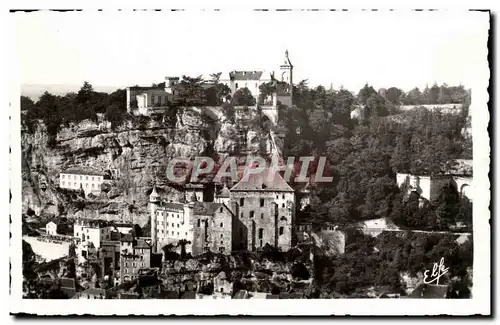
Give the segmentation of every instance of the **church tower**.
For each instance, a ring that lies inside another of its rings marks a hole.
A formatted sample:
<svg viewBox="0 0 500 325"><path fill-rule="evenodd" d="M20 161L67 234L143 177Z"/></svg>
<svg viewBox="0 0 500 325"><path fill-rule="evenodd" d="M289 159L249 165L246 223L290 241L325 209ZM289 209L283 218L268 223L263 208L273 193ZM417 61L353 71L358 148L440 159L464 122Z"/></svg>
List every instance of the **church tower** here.
<svg viewBox="0 0 500 325"><path fill-rule="evenodd" d="M281 104L292 108L293 84L293 66L289 58L288 51L286 49L284 61L280 66L279 74L277 80L278 84L277 85L277 100L281 102Z"/></svg>

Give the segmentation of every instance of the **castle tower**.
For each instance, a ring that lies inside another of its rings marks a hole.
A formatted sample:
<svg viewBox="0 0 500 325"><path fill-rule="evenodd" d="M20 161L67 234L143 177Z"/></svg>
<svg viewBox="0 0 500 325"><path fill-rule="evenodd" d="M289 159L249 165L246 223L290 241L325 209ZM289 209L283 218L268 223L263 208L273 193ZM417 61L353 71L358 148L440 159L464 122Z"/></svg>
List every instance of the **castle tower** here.
<svg viewBox="0 0 500 325"><path fill-rule="evenodd" d="M230 192L228 188L226 183L224 183L223 189L217 194L216 198L216 202L225 204L226 206L230 208Z"/></svg>
<svg viewBox="0 0 500 325"><path fill-rule="evenodd" d="M160 201L160 197L157 192L155 187L153 187L153 189L150 195L149 204L150 208L151 222L151 236L152 248L154 253L157 253L158 249L157 244L157 228L156 211L159 205Z"/></svg>
<svg viewBox="0 0 500 325"><path fill-rule="evenodd" d="M293 66L289 58L288 50L286 50L283 64L280 65L280 69L278 77L277 94L277 100L281 102L281 104L292 108L293 84Z"/></svg>

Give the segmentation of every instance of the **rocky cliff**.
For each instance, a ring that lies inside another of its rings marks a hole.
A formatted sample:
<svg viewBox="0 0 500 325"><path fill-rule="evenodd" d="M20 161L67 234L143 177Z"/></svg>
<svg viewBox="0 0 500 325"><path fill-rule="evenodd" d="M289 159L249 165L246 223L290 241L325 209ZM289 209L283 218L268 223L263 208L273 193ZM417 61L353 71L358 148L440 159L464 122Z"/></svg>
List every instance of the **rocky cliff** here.
<svg viewBox="0 0 500 325"><path fill-rule="evenodd" d="M104 219L130 221L144 225L149 217L147 210L148 196L155 181L163 194L172 194L173 198L180 193L174 187L168 186L165 171L169 161L174 157L192 158L199 155L210 156L217 159L232 154L238 145L237 126L222 115L215 116L194 108L181 108L168 120L164 117L153 118L147 117L131 117L119 127L114 128L101 116L95 121L86 120L80 123L67 125L61 128L57 135L57 144L52 149L47 145L48 135L44 126L40 121L34 132L30 133L23 129L22 142L23 213L31 209L38 215L50 214L57 215L96 217ZM88 166L96 168L107 174L100 196L81 199L82 203L75 205L75 201L80 199L74 194L69 195L59 188L59 172L71 166ZM248 151L256 152L262 149L261 140L267 136L249 130Z"/></svg>

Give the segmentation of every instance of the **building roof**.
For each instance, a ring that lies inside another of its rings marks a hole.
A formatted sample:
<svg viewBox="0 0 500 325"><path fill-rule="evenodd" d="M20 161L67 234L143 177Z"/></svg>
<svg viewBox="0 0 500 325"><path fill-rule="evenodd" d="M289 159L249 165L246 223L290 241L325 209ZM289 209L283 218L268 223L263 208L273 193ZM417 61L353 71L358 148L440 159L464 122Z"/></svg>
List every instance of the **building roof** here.
<svg viewBox="0 0 500 325"><path fill-rule="evenodd" d="M202 184L190 183L186 183L184 187L187 189L204 189L204 185Z"/></svg>
<svg viewBox="0 0 500 325"><path fill-rule="evenodd" d="M212 215L221 207L225 206L225 205L221 203L209 202L195 202L194 207L194 212L193 210L194 215L204 215L202 216L208 215Z"/></svg>
<svg viewBox="0 0 500 325"><path fill-rule="evenodd" d="M226 184L224 182L224 185L222 189L218 195L218 197L223 198L229 198L230 196L230 192Z"/></svg>
<svg viewBox="0 0 500 325"><path fill-rule="evenodd" d="M162 208L172 210L182 210L184 209L184 205L180 203L166 202L161 202L163 203L159 206Z"/></svg>
<svg viewBox="0 0 500 325"><path fill-rule="evenodd" d="M134 240L134 238L132 234L128 233L129 234L123 234L120 239L121 242L133 242Z"/></svg>
<svg viewBox="0 0 500 325"><path fill-rule="evenodd" d="M261 77L263 73L263 71L231 71L229 74L231 80L236 80L234 81L241 80L260 80Z"/></svg>
<svg viewBox="0 0 500 325"><path fill-rule="evenodd" d="M136 245L134 245L134 248L137 249L143 249L145 248L148 249L152 247L143 239L138 239Z"/></svg>
<svg viewBox="0 0 500 325"><path fill-rule="evenodd" d="M134 226L134 224L132 223L112 223L111 225L115 227L126 227L133 228Z"/></svg>
<svg viewBox="0 0 500 325"><path fill-rule="evenodd" d="M155 197L159 196L156 190L156 186L155 186L150 194L150 196L157 196Z"/></svg>
<svg viewBox="0 0 500 325"><path fill-rule="evenodd" d="M221 271L216 277L222 280L223 279L227 279L226 273L223 271Z"/></svg>
<svg viewBox="0 0 500 325"><path fill-rule="evenodd" d="M94 168L90 167L71 167L67 169L61 172L61 173L66 174L83 175L100 176L104 176L104 173Z"/></svg>
<svg viewBox="0 0 500 325"><path fill-rule="evenodd" d="M270 170L271 169L267 168L259 174L252 174L248 176L248 180L245 179L245 176L235 185L230 189L231 192L236 191L256 191L279 192L292 192L294 191L286 182L280 174L276 172L273 177Z"/></svg>

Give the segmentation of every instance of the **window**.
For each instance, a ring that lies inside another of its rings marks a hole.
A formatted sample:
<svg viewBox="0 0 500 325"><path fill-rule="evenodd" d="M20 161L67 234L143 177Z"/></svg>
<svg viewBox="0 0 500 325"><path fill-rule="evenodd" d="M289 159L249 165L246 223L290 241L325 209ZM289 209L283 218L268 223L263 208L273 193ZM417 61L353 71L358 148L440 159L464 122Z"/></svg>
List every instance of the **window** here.
<svg viewBox="0 0 500 325"><path fill-rule="evenodd" d="M186 237L187 236L187 232L185 232Z"/></svg>
<svg viewBox="0 0 500 325"><path fill-rule="evenodd" d="M172 235L174 235L174 231L172 231Z"/></svg>
<svg viewBox="0 0 500 325"><path fill-rule="evenodd" d="M221 229L223 227L223 223L221 221L220 225Z"/></svg>
<svg viewBox="0 0 500 325"><path fill-rule="evenodd" d="M94 181L94 177L93 176L91 180Z"/></svg>
<svg viewBox="0 0 500 325"><path fill-rule="evenodd" d="M235 86L236 89L238 89L238 83L236 83Z"/></svg>
<svg viewBox="0 0 500 325"><path fill-rule="evenodd" d="M240 215L241 219L242 218L244 217L244 213L242 212Z"/></svg>
<svg viewBox="0 0 500 325"><path fill-rule="evenodd" d="M262 239L263 237L263 229L261 228L259 228L259 232L258 233L259 239Z"/></svg>
<svg viewBox="0 0 500 325"><path fill-rule="evenodd" d="M125 267L128 267L128 263L126 261L125 263Z"/></svg>
<svg viewBox="0 0 500 325"><path fill-rule="evenodd" d="M285 203L282 203L282 208L285 208Z"/></svg>
<svg viewBox="0 0 500 325"><path fill-rule="evenodd" d="M283 193L282 198L283 199L285 199L285 195Z"/></svg>
<svg viewBox="0 0 500 325"><path fill-rule="evenodd" d="M279 197L280 196L276 195L276 199L279 199Z"/></svg>
<svg viewBox="0 0 500 325"><path fill-rule="evenodd" d="M62 183L63 187L65 185L65 181L63 181Z"/></svg>
<svg viewBox="0 0 500 325"><path fill-rule="evenodd" d="M77 183L75 181L74 185L76 188Z"/></svg>
<svg viewBox="0 0 500 325"><path fill-rule="evenodd" d="M82 180L82 176L80 176L80 180Z"/></svg>
<svg viewBox="0 0 500 325"><path fill-rule="evenodd" d="M176 218L179 218L179 214L175 215L178 217Z"/></svg>
<svg viewBox="0 0 500 325"><path fill-rule="evenodd" d="M240 198L240 206L244 206L244 198Z"/></svg>
<svg viewBox="0 0 500 325"><path fill-rule="evenodd" d="M223 245L223 241L221 241L221 245Z"/></svg>
<svg viewBox="0 0 500 325"><path fill-rule="evenodd" d="M179 236L179 232L177 232L177 236Z"/></svg>
<svg viewBox="0 0 500 325"><path fill-rule="evenodd" d="M177 228L179 228L179 224L177 224Z"/></svg>
<svg viewBox="0 0 500 325"><path fill-rule="evenodd" d="M279 235L283 235L284 233L284 227L280 227L279 230Z"/></svg>
<svg viewBox="0 0 500 325"><path fill-rule="evenodd" d="M255 83L255 87L258 88L258 83Z"/></svg>
<svg viewBox="0 0 500 325"><path fill-rule="evenodd" d="M63 173L62 178L63 179L65 179L65 175Z"/></svg>
<svg viewBox="0 0 500 325"><path fill-rule="evenodd" d="M172 227L175 227L174 224L175 223L172 223Z"/></svg>
<svg viewBox="0 0 500 325"><path fill-rule="evenodd" d="M87 182L85 185L87 189L89 184Z"/></svg>
<svg viewBox="0 0 500 325"><path fill-rule="evenodd" d="M260 200L260 207L264 207L264 200L262 197Z"/></svg>
<svg viewBox="0 0 500 325"><path fill-rule="evenodd" d="M264 213L261 213L261 219L264 219Z"/></svg>
<svg viewBox="0 0 500 325"><path fill-rule="evenodd" d="M197 226L200 227L200 219L198 219L197 222Z"/></svg>
<svg viewBox="0 0 500 325"><path fill-rule="evenodd" d="M254 211L250 211L250 218L254 218Z"/></svg>
<svg viewBox="0 0 500 325"><path fill-rule="evenodd" d="M95 186L95 184L92 184L92 188L96 187Z"/></svg>
<svg viewBox="0 0 500 325"><path fill-rule="evenodd" d="M219 210L221 214L223 211L223 207L220 207L220 210Z"/></svg>
<svg viewBox="0 0 500 325"><path fill-rule="evenodd" d="M223 238L223 234L221 234L220 237Z"/></svg>

